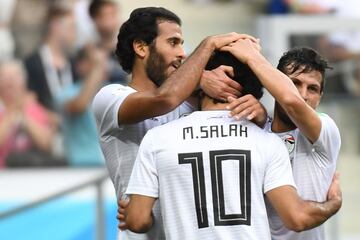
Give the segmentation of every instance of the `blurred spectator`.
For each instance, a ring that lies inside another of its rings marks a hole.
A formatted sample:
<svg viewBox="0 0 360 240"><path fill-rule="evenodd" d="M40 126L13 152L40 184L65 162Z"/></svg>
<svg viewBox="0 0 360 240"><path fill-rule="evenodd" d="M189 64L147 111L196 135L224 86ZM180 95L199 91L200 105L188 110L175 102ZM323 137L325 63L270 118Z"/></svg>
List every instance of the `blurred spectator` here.
<svg viewBox="0 0 360 240"><path fill-rule="evenodd" d="M26 85L25 73L20 62L14 61L8 61L0 64L0 100L2 104L0 108L0 168L5 165L12 166L45 166L62 164L52 159L51 152L54 133L54 128L48 113L37 101L35 96L27 90Z"/></svg>
<svg viewBox="0 0 360 240"><path fill-rule="evenodd" d="M14 36L15 44L15 55L19 58L23 59L33 52L41 43L44 32L46 25L46 18L49 8L50 2L52 1L46 0L16 0L16 3L11 23L11 28ZM2 0L7 1L9 0Z"/></svg>
<svg viewBox="0 0 360 240"><path fill-rule="evenodd" d="M266 12L270 14L285 14L290 12L289 7L285 2L284 0L269 0L266 6Z"/></svg>
<svg viewBox="0 0 360 240"><path fill-rule="evenodd" d="M96 44L107 51L109 64L110 68L109 83L119 83L127 86L128 80L128 74L122 69L120 65L117 61L114 53L116 48L117 38L117 34L121 25L120 7L116 2L109 0L92 0L89 8L89 12L95 24L96 29L98 33L99 38Z"/></svg>
<svg viewBox="0 0 360 240"><path fill-rule="evenodd" d="M57 96L57 103L63 114L63 124L65 149L67 158L72 166L79 166L100 165L104 163L102 152L100 148L98 135L95 120L93 115L89 108L95 94L99 89L107 78L106 74L107 72L106 52L89 45L79 52L76 67L77 72L82 80L73 85L69 85L62 90Z"/></svg>
<svg viewBox="0 0 360 240"><path fill-rule="evenodd" d="M340 72L326 87L332 89L333 92L342 94L344 93L353 96L360 96L360 31L340 31L324 36L305 36L314 43L312 45L316 48L327 58L331 61L342 63L336 67ZM360 20L360 1L356 0L272 0L269 6L273 8L274 12L283 13L317 14L333 14L331 16L357 20L356 21ZM348 60L356 60L354 61L342 62ZM302 38L298 36L297 38Z"/></svg>
<svg viewBox="0 0 360 240"><path fill-rule="evenodd" d="M0 54L0 60L9 59L13 58L14 52L14 42L12 34L10 30L10 23L13 13L14 8L16 3L16 0L0 0Z"/></svg>
<svg viewBox="0 0 360 240"><path fill-rule="evenodd" d="M80 49L85 46L86 43L93 40L96 35L96 30L93 22L91 18L88 10L91 2L91 0L73 0L73 8L76 21L77 37L76 45L77 49Z"/></svg>
<svg viewBox="0 0 360 240"><path fill-rule="evenodd" d="M75 79L70 60L70 55L76 36L75 20L71 9L56 6L51 8L48 14L46 32L44 41L38 50L25 60L25 64L28 74L29 81L28 84L29 88L35 92L40 102L49 109L54 109L54 102L53 102L55 95L67 85L71 85Z"/></svg>
<svg viewBox="0 0 360 240"><path fill-rule="evenodd" d="M267 6L267 12L271 14L283 14L290 13L311 14L323 14L332 13L336 8L337 0L270 0Z"/></svg>
<svg viewBox="0 0 360 240"><path fill-rule="evenodd" d="M341 31L331 34L320 39L318 44L319 48L324 55L328 58L333 61L340 61L353 60L347 63L350 68L345 70L348 72L344 84L348 93L354 96L360 96L360 30L355 30L353 31ZM334 16L341 18L354 19L352 20L359 21L360 19L360 1L356 0L343 0L339 1Z"/></svg>
<svg viewBox="0 0 360 240"><path fill-rule="evenodd" d="M294 13L309 14L326 14L331 13L335 11L337 6L338 0L282 0L288 7L289 10Z"/></svg>

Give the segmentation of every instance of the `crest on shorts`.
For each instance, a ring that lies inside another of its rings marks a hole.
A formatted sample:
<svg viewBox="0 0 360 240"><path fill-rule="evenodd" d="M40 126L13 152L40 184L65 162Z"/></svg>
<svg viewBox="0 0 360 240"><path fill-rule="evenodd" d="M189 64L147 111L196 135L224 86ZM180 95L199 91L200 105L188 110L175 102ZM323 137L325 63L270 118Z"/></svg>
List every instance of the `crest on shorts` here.
<svg viewBox="0 0 360 240"><path fill-rule="evenodd" d="M294 150L295 146L295 139L292 135L288 134L287 134L283 136L283 140L288 150L288 151L290 155Z"/></svg>

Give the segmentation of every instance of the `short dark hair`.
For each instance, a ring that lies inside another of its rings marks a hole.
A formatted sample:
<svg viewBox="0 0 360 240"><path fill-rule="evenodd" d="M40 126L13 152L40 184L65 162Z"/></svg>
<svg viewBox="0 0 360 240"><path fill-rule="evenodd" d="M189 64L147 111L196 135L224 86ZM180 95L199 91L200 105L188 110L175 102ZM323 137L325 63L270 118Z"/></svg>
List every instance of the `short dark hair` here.
<svg viewBox="0 0 360 240"><path fill-rule="evenodd" d="M252 94L255 98L260 99L263 95L263 88L261 83L257 77L251 69L245 64L241 62L230 53L222 51L215 51L208 62L205 68L207 70L212 70L222 65L231 66L234 71L234 77L231 78L237 82L243 87L242 92L243 95Z"/></svg>
<svg viewBox="0 0 360 240"><path fill-rule="evenodd" d="M179 17L174 13L164 8L160 7L147 7L145 8L138 8L133 11L132 12L129 19L121 26L118 36L118 41L116 49L116 55L121 66L126 72L131 73L133 67L135 54L133 47L133 41L142 41L147 44L150 45L158 35L158 25L159 21L169 21L177 23L179 25L181 25L181 21Z"/></svg>
<svg viewBox="0 0 360 240"><path fill-rule="evenodd" d="M89 14L93 20L94 19L95 19L99 12L101 8L107 5L118 6L116 5L118 4L111 0L92 0L89 7Z"/></svg>
<svg viewBox="0 0 360 240"><path fill-rule="evenodd" d="M322 77L321 87L320 89L322 93L324 87L325 81L325 75L326 69L333 69L328 64L328 62L315 50L311 48L307 47L295 47L284 53L280 59L277 67L279 70L287 75L292 74L298 71L301 73L307 73L315 70L321 73Z"/></svg>

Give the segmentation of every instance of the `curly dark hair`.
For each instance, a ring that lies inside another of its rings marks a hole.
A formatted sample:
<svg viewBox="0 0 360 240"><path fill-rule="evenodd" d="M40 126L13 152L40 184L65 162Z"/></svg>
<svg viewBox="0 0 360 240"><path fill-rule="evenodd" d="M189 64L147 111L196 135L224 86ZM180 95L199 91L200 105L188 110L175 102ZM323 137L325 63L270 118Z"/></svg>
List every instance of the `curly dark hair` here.
<svg viewBox="0 0 360 240"><path fill-rule="evenodd" d="M133 67L135 54L133 47L133 41L142 41L148 45L150 45L158 35L158 25L159 21L169 21L177 23L179 25L181 25L181 20L177 15L170 11L164 8L160 7L146 7L136 9L132 12L129 19L121 26L118 36L118 41L116 49L116 55L121 66L126 72L131 73Z"/></svg>
<svg viewBox="0 0 360 240"><path fill-rule="evenodd" d="M254 73L247 65L241 62L230 53L222 51L215 51L208 62L205 68L207 70L211 70L216 68L222 65L231 66L234 71L234 76L232 79L239 83L243 87L242 92L243 95L252 94L255 98L260 99L263 95L263 86Z"/></svg>
<svg viewBox="0 0 360 240"><path fill-rule="evenodd" d="M326 69L333 69L328 64L328 62L315 50L311 48L307 47L295 47L284 53L280 59L277 67L279 70L287 75L289 75L299 71L299 73L306 73L310 72L314 70L320 72L322 76L321 89L320 89L322 93L324 87L325 81L325 75Z"/></svg>

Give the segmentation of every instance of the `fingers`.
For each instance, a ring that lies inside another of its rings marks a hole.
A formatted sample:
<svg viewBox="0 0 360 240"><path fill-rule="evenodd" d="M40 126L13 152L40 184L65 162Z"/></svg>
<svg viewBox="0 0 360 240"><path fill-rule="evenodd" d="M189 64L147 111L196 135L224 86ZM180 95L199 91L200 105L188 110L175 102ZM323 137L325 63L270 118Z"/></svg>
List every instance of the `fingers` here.
<svg viewBox="0 0 360 240"><path fill-rule="evenodd" d="M240 85L242 84L240 84L234 80L230 78L226 78L228 79L225 79L225 82L228 86L229 87L233 89L236 89L238 93L238 94L235 95L240 96L238 95L243 89L244 88Z"/></svg>
<svg viewBox="0 0 360 240"><path fill-rule="evenodd" d="M122 208L126 208L128 206L129 202L129 200L122 200L118 201L119 210Z"/></svg>
<svg viewBox="0 0 360 240"><path fill-rule="evenodd" d="M255 43L259 43L259 39L256 38L250 35L246 34L239 34L240 36L239 40L240 39L248 39Z"/></svg>
<svg viewBox="0 0 360 240"><path fill-rule="evenodd" d="M228 96L236 97L240 96L242 88L241 85L231 79L229 76L233 74L233 68L228 66L223 65L211 71L204 71L200 82L201 88L205 91L207 95L219 100L226 101Z"/></svg>
<svg viewBox="0 0 360 240"><path fill-rule="evenodd" d="M122 230L128 229L126 227L125 219L126 207L128 206L129 202L129 200L121 200L119 201L118 202L118 213L116 217L119 221L118 228Z"/></svg>
<svg viewBox="0 0 360 240"><path fill-rule="evenodd" d="M126 230L127 228L126 223L124 222L122 222L118 224L118 228L121 230Z"/></svg>
<svg viewBox="0 0 360 240"><path fill-rule="evenodd" d="M236 89L230 87L226 84L224 83L220 83L221 86L219 86L218 93L217 93L215 98L221 100L225 102L227 101L228 97L238 98L238 96L242 93Z"/></svg>
<svg viewBox="0 0 360 240"><path fill-rule="evenodd" d="M227 45L225 46L224 46L219 49L220 51L231 52L232 48L232 45Z"/></svg>
<svg viewBox="0 0 360 240"><path fill-rule="evenodd" d="M231 116L238 120L245 117L249 120L252 120L261 115L262 117L263 113L263 109L261 105L258 100L254 97L249 94L242 97L236 99L232 98L228 98L229 105L227 107L230 111L230 116Z"/></svg>
<svg viewBox="0 0 360 240"><path fill-rule="evenodd" d="M221 70L223 72L228 74L228 76L233 77L234 77L234 72L233 67L225 65L222 65L215 69L216 70Z"/></svg>
<svg viewBox="0 0 360 240"><path fill-rule="evenodd" d="M216 73L220 80L226 84L227 89L224 90L236 96L239 96L241 89L242 91L242 86L237 82L230 78L230 77L234 77L234 72L233 67L224 65L222 65L220 66L214 70L214 73Z"/></svg>
<svg viewBox="0 0 360 240"><path fill-rule="evenodd" d="M221 35L218 35L212 37L212 38L214 41L215 45L215 49L220 49L224 46L236 41L240 39L248 39L253 42L256 43L259 41L254 37L250 35L246 34L241 34L233 32L230 33Z"/></svg>
<svg viewBox="0 0 360 240"><path fill-rule="evenodd" d="M232 98L232 97L227 99L229 103L227 107L226 108L231 111L233 111L235 108L244 103L247 101L247 95L239 98Z"/></svg>
<svg viewBox="0 0 360 240"><path fill-rule="evenodd" d="M249 102L249 98L246 94L246 96L244 96L234 100L231 98L227 100L229 101L233 101L228 105L230 111L231 109L230 116L231 116L238 120L248 115L252 112L252 107L251 109L252 104L250 100Z"/></svg>

